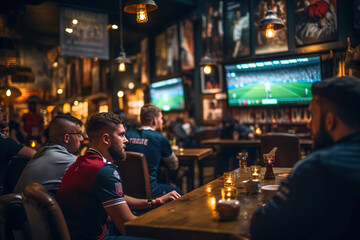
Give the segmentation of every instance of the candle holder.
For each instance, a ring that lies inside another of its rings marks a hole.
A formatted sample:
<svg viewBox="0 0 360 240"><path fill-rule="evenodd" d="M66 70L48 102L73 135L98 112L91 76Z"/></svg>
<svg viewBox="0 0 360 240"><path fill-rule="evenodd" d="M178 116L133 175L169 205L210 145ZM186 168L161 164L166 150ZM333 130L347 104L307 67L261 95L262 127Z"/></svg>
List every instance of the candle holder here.
<svg viewBox="0 0 360 240"><path fill-rule="evenodd" d="M261 177L261 166L259 165L253 165L251 166L250 167L251 175L251 179L254 181L260 181Z"/></svg>
<svg viewBox="0 0 360 240"><path fill-rule="evenodd" d="M273 171L272 164L274 163L275 159L275 154L263 154L264 161L266 165L266 169L264 177L264 180L271 180L275 179L275 176Z"/></svg>
<svg viewBox="0 0 360 240"><path fill-rule="evenodd" d="M224 185L225 189L227 187L234 187L235 185L235 181L236 177L235 172L225 172L223 175L224 181Z"/></svg>
<svg viewBox="0 0 360 240"><path fill-rule="evenodd" d="M227 200L236 199L236 188L231 186L229 187L225 187L221 188L221 199L223 200Z"/></svg>

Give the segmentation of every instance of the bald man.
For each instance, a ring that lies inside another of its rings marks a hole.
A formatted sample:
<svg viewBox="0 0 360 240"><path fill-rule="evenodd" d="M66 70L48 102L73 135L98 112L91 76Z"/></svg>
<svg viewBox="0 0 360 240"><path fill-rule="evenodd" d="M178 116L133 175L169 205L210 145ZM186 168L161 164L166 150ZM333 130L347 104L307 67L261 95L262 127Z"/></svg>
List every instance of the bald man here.
<svg viewBox="0 0 360 240"><path fill-rule="evenodd" d="M80 149L81 143L84 139L82 133L82 122L78 119L69 115L57 115L51 122L49 126L49 137L48 144L37 152L37 153L29 162L22 173L14 190L15 193L20 193L28 184L36 182L42 184L48 191L51 195L55 196L65 172L76 160L76 155Z"/></svg>

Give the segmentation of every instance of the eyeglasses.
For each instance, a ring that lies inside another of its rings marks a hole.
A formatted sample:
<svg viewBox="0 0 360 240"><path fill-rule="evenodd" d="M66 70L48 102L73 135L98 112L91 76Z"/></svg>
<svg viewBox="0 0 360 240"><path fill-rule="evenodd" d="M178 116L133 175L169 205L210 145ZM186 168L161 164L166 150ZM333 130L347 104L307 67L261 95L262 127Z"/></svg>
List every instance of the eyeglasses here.
<svg viewBox="0 0 360 240"><path fill-rule="evenodd" d="M83 136L83 132L79 131L81 132L73 133L66 133L64 134L69 134L70 135L75 134L81 136Z"/></svg>

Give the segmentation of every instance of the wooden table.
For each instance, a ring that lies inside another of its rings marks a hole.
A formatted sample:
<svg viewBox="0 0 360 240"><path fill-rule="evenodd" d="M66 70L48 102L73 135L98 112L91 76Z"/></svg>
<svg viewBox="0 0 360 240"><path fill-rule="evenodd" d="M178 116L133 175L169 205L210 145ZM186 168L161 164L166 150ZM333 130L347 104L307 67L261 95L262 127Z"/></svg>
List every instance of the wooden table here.
<svg viewBox="0 0 360 240"><path fill-rule="evenodd" d="M183 166L188 166L189 168L188 183L188 191L189 191L193 190L195 186L194 182L195 176L195 167L197 167L199 171L199 179L200 187L203 183L203 168L199 166L199 162L208 156L210 156L213 152L212 148L186 148L182 149L182 147L180 150L174 151L179 160L180 165Z"/></svg>
<svg viewBox="0 0 360 240"><path fill-rule="evenodd" d="M237 147L241 147L240 150L241 152L241 148L246 149L249 151L249 159L250 163L254 161L256 156L256 151L260 152L260 148L261 140L259 139L240 139L238 140L228 139L213 138L213 139L202 140L201 145L208 147L220 146ZM310 154L311 153L312 145L312 141L311 139L307 139L299 138L300 147L304 150L306 154Z"/></svg>
<svg viewBox="0 0 360 240"><path fill-rule="evenodd" d="M253 213L262 205L261 196L258 194L252 195L246 194L242 187L238 187L237 199L240 201L241 209L237 220L227 221L220 221L215 210L215 203L220 197L221 187L223 187L223 178L221 177L193 191L186 194L180 198L153 210L125 224L127 234L132 236L147 237L174 240L180 239L193 240L204 239L208 240L217 239L248 239L250 236L249 229ZM292 169L288 168L274 168L274 172L276 176L276 180L261 180L261 185L277 184L284 180ZM262 168L263 175L266 168ZM237 180L239 184L242 179Z"/></svg>

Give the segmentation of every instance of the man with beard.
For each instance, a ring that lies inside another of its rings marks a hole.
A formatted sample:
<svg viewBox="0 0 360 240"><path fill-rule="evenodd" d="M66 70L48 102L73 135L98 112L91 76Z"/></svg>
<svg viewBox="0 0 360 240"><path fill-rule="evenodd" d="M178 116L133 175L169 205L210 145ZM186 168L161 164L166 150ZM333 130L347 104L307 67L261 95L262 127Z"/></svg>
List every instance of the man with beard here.
<svg viewBox="0 0 360 240"><path fill-rule="evenodd" d="M174 191L156 199L137 199L124 195L122 187L122 182L117 167L114 163L117 161L121 161L126 157L124 152L125 146L128 141L125 136L124 119L116 113L98 113L89 117L85 126L87 134L89 138L90 148L84 155L79 157L76 161L66 172L56 196L57 201L61 207L67 222L72 239L131 239L127 236L116 236L119 232L114 233L110 227L107 231L106 222L109 216L118 231L125 234L124 223L135 218L129 207L136 209L143 209L155 207L177 198L181 196Z"/></svg>
<svg viewBox="0 0 360 240"><path fill-rule="evenodd" d="M313 117L308 124L313 136L315 151L310 155L296 164L288 179L283 182L276 194L267 204L256 211L252 219L251 229L252 239L358 239L357 229L360 224L360 106L359 102L360 96L360 79L347 76L314 83L312 87L313 97L309 109Z"/></svg>
<svg viewBox="0 0 360 240"><path fill-rule="evenodd" d="M28 147L26 147L18 143L14 140L10 138L7 138L4 134L0 133L0 197L3 193L4 183L4 179L7 171L10 160L12 160L14 156L15 157L24 158L28 159L32 157L36 152L36 151ZM5 128L8 124L7 114L4 107L0 105L0 129Z"/></svg>
<svg viewBox="0 0 360 240"><path fill-rule="evenodd" d="M22 173L14 189L14 193L21 193L27 185L35 182L43 185L51 195L55 196L57 190L66 171L76 160L76 155L80 149L81 143L84 139L82 133L82 122L78 119L70 115L65 115L61 114L56 116L49 125L49 135L48 144L39 150L35 156L28 163Z"/></svg>

